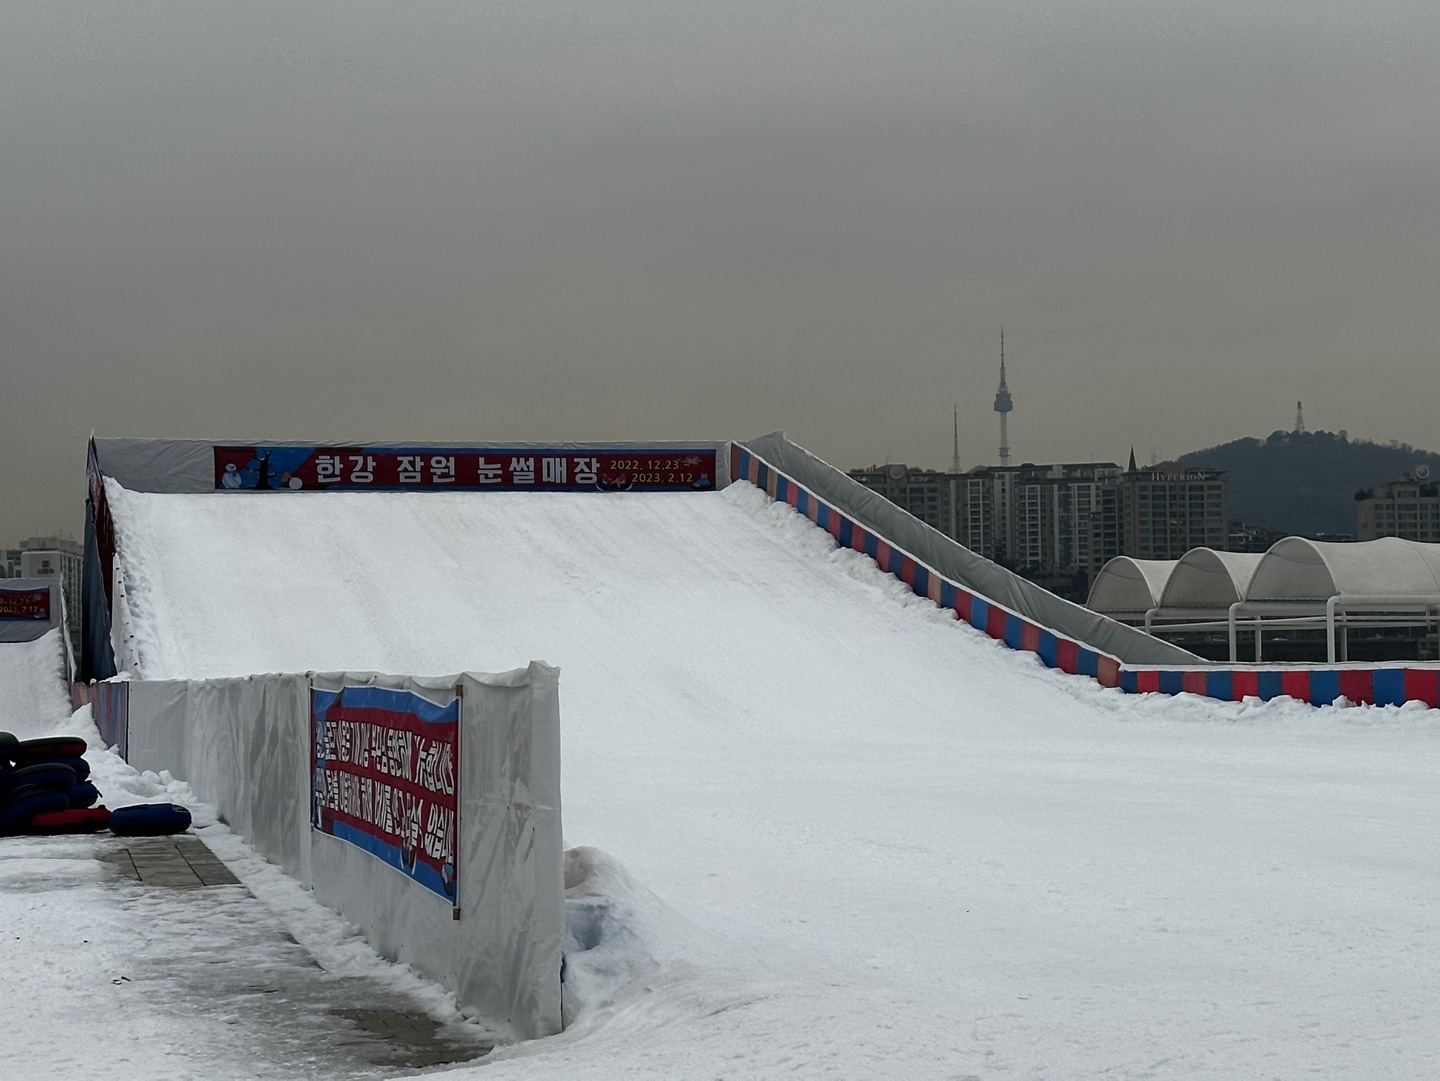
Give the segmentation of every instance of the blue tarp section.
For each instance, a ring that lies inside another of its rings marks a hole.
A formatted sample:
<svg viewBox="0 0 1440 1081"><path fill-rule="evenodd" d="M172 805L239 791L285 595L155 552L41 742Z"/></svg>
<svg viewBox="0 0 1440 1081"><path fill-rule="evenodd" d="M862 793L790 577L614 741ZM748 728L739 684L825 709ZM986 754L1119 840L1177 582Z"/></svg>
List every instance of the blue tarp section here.
<svg viewBox="0 0 1440 1081"><path fill-rule="evenodd" d="M104 586L104 572L101 564L92 507L87 504L82 593L82 631L80 669L79 678L83 681L109 679L117 673L111 640L111 620L109 603Z"/></svg>

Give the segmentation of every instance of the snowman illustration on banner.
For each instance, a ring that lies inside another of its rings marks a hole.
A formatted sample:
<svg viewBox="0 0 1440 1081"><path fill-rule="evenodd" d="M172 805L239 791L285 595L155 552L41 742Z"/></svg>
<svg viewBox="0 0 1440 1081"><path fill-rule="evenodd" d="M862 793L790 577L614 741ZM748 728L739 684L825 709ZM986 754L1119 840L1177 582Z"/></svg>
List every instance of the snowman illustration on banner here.
<svg viewBox="0 0 1440 1081"><path fill-rule="evenodd" d="M313 452L311 448L256 448L250 460L241 467L234 462L225 462L220 478L220 487L229 490L301 490L305 485L298 471Z"/></svg>

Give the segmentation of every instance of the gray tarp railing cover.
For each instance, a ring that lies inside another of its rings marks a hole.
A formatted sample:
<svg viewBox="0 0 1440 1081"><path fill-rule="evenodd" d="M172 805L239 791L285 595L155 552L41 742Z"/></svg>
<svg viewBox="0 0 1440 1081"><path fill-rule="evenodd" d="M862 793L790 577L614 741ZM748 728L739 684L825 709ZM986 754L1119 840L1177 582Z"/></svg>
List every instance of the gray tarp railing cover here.
<svg viewBox="0 0 1440 1081"><path fill-rule="evenodd" d="M1213 662L1066 600L972 552L786 438L782 431L742 442L747 449L806 488L946 578L1042 626L1128 664L1204 666Z"/></svg>

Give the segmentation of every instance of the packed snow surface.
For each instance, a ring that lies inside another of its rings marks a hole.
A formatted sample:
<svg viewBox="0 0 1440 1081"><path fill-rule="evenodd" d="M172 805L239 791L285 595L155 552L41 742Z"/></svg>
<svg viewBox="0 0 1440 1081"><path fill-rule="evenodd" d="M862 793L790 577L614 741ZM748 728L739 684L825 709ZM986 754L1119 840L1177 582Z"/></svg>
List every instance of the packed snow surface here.
<svg viewBox="0 0 1440 1081"><path fill-rule="evenodd" d="M29 732L37 728L47 731L70 716L69 690L65 677L65 657L61 630L53 629L32 642L0 643L0 731Z"/></svg>
<svg viewBox="0 0 1440 1081"><path fill-rule="evenodd" d="M786 508L744 484L709 494L298 494L141 495L110 487L140 671L150 679L342 668L425 674L514 668L535 657L561 667L566 844L573 845L571 914L589 915L570 946L575 1022L563 1036L502 1051L474 1077L970 1077L1410 1077L1440 1074L1440 897L1433 858L1440 825L1440 714L1422 709L1328 708L1127 695L1053 672L958 623Z"/></svg>
<svg viewBox="0 0 1440 1081"><path fill-rule="evenodd" d="M374 1065L388 1056L334 1010L352 1008L396 1008L428 1013L462 1044L485 1033L459 1016L444 990L381 958L337 915L322 908L298 883L254 854L187 785L165 774L140 774L101 744L87 707L58 721L28 712L5 719L19 738L67 733L87 737L91 777L111 809L138 803L177 802L193 810L195 833L240 876L245 884L189 891L132 882L103 861L134 841L109 834L0 837L0 957L0 1011L10 1031L0 1071L5 1081L65 1077L103 1078L113 1081L239 1081L394 1075ZM31 676L44 676L49 662L38 657Z"/></svg>

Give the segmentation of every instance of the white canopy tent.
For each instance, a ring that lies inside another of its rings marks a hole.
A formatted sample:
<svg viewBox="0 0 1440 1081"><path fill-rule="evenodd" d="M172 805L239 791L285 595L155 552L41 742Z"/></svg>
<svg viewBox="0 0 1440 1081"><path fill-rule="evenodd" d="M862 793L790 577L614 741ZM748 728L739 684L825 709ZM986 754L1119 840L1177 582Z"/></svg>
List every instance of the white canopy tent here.
<svg viewBox="0 0 1440 1081"><path fill-rule="evenodd" d="M1217 610L1223 614L1234 602L1245 599L1252 580L1265 555L1258 553L1231 553L1202 547L1190 550L1177 562L1166 583L1159 602L1160 609L1186 609L1188 614L1194 614L1194 610Z"/></svg>
<svg viewBox="0 0 1440 1081"><path fill-rule="evenodd" d="M1344 659L1348 627L1425 626L1440 619L1440 545L1393 538L1357 543L1319 542L1293 536L1279 541L1264 554L1232 553L1197 547L1177 561L1139 560L1121 556L1109 561L1097 576L1088 606L1118 619L1143 622L1147 633L1228 629L1231 661L1236 659L1237 624L1242 620L1255 630L1256 660L1261 660L1261 628L1326 628L1327 660Z"/></svg>
<svg viewBox="0 0 1440 1081"><path fill-rule="evenodd" d="M1345 629L1357 624L1350 614L1365 613L1364 626L1427 624L1440 616L1440 545L1390 537L1357 543L1320 542L1292 536L1277 541L1263 556L1245 596L1231 606L1228 618L1233 657L1236 616L1244 614L1285 618L1290 625L1325 625L1328 662L1346 658ZM1337 621L1341 626L1337 652Z"/></svg>
<svg viewBox="0 0 1440 1081"><path fill-rule="evenodd" d="M1109 560L1097 575L1086 604L1089 609L1123 620L1138 620L1160 603L1160 596L1170 575L1178 561L1172 560L1145 560L1121 555Z"/></svg>
<svg viewBox="0 0 1440 1081"><path fill-rule="evenodd" d="M1369 596L1401 599L1440 598L1440 546L1392 537L1357 543L1320 542L1291 536L1278 541L1262 556L1243 601L1324 601L1336 596Z"/></svg>

